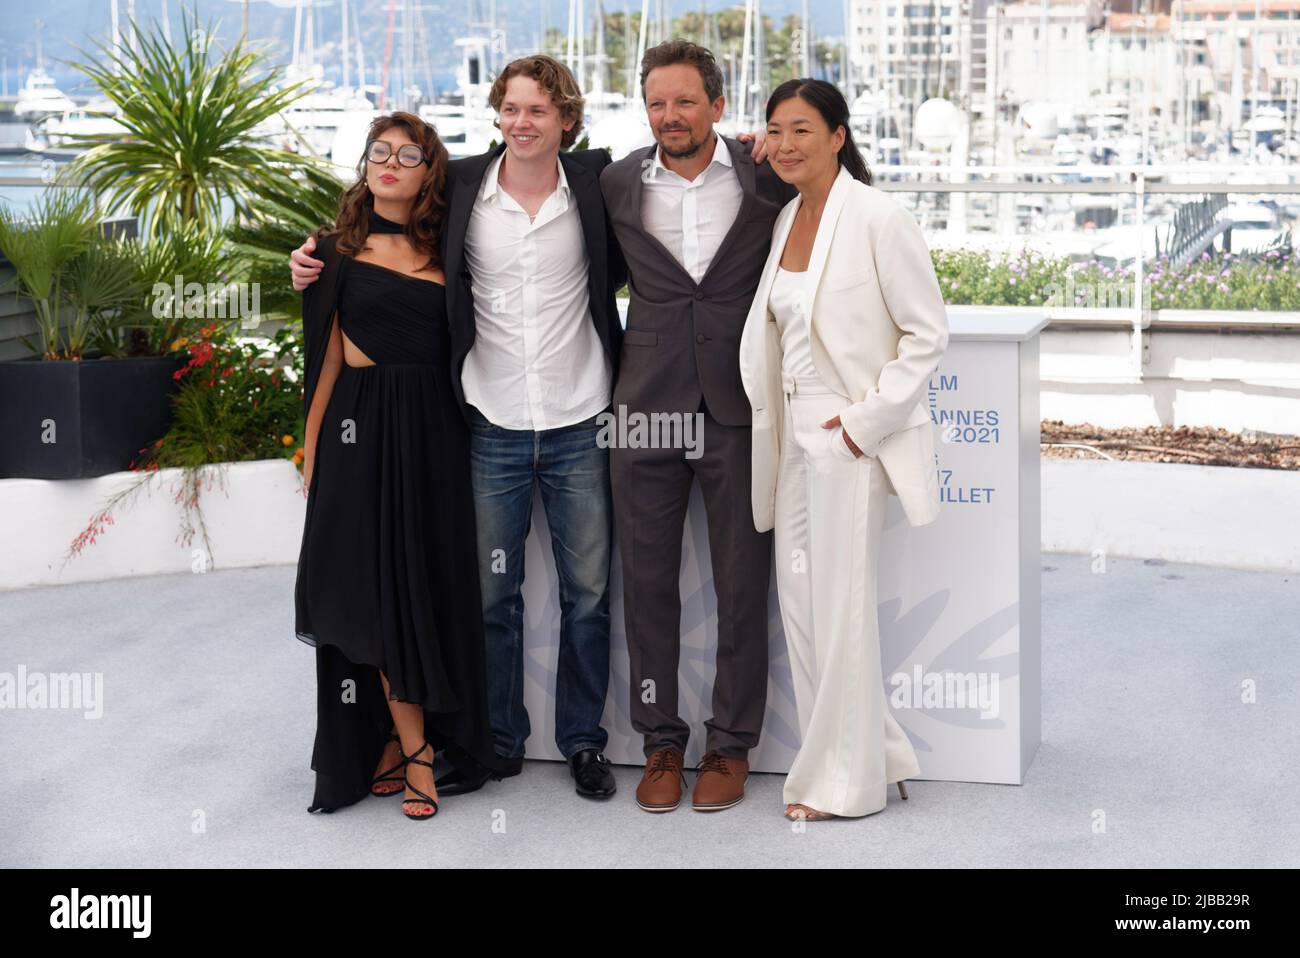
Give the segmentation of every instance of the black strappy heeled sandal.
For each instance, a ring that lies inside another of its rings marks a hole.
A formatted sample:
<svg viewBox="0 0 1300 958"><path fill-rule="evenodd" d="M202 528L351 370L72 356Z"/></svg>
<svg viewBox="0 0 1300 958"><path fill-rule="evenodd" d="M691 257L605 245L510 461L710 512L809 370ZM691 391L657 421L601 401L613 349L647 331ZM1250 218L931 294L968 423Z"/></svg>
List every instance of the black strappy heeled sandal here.
<svg viewBox="0 0 1300 958"><path fill-rule="evenodd" d="M404 798L402 802L404 815L413 820L426 820L435 817L438 811L438 803L424 792L409 783L404 769L403 776L407 787L419 797L410 799ZM408 767L411 763L426 766L433 770L433 763L417 758L426 748L432 749L426 740L419 750L408 757L403 750L404 767ZM409 803L417 804L427 804L433 807L433 812L429 814L413 814L404 807Z"/></svg>
<svg viewBox="0 0 1300 958"><path fill-rule="evenodd" d="M392 791L376 790L376 786L381 782L400 782L405 784L405 776L404 771L406 764L405 757L404 759L392 768L384 771L372 779L370 790L371 794L377 797L385 797L398 794L402 789L396 789ZM399 753L401 753L400 739L396 732L392 732L386 741L396 741L399 745ZM400 771L404 774L398 776L394 774Z"/></svg>

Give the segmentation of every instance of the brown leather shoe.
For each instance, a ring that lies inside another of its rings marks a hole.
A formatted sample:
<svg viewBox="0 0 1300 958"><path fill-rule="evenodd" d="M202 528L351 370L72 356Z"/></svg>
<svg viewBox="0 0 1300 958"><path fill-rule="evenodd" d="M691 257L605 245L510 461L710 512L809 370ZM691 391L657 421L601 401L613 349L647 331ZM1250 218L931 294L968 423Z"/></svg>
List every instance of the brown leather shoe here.
<svg viewBox="0 0 1300 958"><path fill-rule="evenodd" d="M683 752L672 748L665 748L653 752L647 760L643 777L636 790L636 799L639 806L649 812L664 812L674 810L680 802L685 781L683 771Z"/></svg>
<svg viewBox="0 0 1300 958"><path fill-rule="evenodd" d="M744 799L744 788L748 773L748 760L723 756L716 752L708 752L702 758L697 770L697 777L693 795L693 808L698 811L714 811L732 807Z"/></svg>

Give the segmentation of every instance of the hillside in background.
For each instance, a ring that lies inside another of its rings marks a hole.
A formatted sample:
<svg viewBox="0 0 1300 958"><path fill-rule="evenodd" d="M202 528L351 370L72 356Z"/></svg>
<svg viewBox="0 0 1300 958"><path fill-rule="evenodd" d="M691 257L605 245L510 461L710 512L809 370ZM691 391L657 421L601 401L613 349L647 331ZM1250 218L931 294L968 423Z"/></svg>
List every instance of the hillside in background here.
<svg viewBox="0 0 1300 958"><path fill-rule="evenodd" d="M0 73L5 91L14 96L36 59L37 17L45 20L44 47L46 67L66 93L88 93L82 77L58 61L80 58L76 48L91 49L96 41L107 41L110 21L110 0L47 0L35 5L16 0L0 0ZM513 0L497 5L511 51L537 48L544 25L565 32L568 0ZM431 51L435 85L449 85L459 58L450 40L465 33L467 3L463 0L422 0L421 5L430 35L437 39ZM295 0L258 0L249 4L250 35L270 41L284 63L291 57L295 11ZM337 80L340 19L338 0L316 0L316 60L326 65L327 75ZM379 64L383 54L387 0L352 0L363 37L368 71ZM243 9L237 0L190 0L185 7L197 9L201 23L219 22L219 34L233 39L240 30ZM817 35L838 35L842 22L842 0L810 0ZM737 7L734 0L677 0L669 5L674 17L698 11L702 4L711 12ZM800 0L764 0L761 11L778 28L785 17L799 14ZM137 20L160 19L165 0L134 0ZM605 9L610 14L640 11L639 0L606 0ZM166 4L173 33L180 33L181 4L172 0ZM127 0L119 0L119 14L124 23ZM587 0L588 17L594 17L595 0Z"/></svg>

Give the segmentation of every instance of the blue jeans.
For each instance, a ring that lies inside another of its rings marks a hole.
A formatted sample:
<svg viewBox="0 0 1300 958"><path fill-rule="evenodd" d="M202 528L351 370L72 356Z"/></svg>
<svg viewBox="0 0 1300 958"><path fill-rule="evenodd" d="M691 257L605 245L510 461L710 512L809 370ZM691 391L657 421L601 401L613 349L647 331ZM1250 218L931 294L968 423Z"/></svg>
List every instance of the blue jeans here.
<svg viewBox="0 0 1300 958"><path fill-rule="evenodd" d="M609 588L612 524L608 450L597 445L598 426L596 417L568 426L539 431L506 429L492 424L470 405L472 480L475 504L485 638L489 712L497 755L506 758L522 758L531 725L524 705L523 606L524 547L530 526L535 484L540 487L558 575L561 622L555 693L556 746L566 758L585 748L604 749L609 736L600 724L608 689L610 632Z"/></svg>

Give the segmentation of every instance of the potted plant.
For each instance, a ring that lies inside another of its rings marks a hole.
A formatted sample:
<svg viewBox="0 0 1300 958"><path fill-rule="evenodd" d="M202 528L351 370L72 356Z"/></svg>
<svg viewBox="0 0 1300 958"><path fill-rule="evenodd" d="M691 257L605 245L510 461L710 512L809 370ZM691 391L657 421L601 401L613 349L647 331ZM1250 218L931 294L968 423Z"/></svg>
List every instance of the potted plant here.
<svg viewBox="0 0 1300 958"><path fill-rule="evenodd" d="M72 561L116 524L116 515L133 504L142 491L149 491L166 471L173 498L181 508L181 527L176 540L181 547L191 547L197 534L207 557L214 558L202 507L201 493L216 486L225 489L226 472L232 463L286 458L301 470L305 430L300 377L290 373L302 367L302 341L293 328L283 327L269 338L241 336L235 325L212 322L196 331L194 338L183 341L188 360L175 374L179 387L172 399L174 417L166 433L140 450L130 467L139 477L109 497L70 544L63 563Z"/></svg>
<svg viewBox="0 0 1300 958"><path fill-rule="evenodd" d="M85 151L66 169L62 182L84 186L103 197L107 212L130 211L147 240L112 242L100 236L91 203L61 185L48 190L29 223L6 214L0 220L0 249L14 265L16 291L33 302L39 342L32 347L42 358L0 363L0 477L79 478L126 469L137 452L168 431L173 375L184 360L172 354L213 318L225 319L229 300L257 297L258 283L232 282L248 272L245 254L224 247L223 210L232 208L237 220L255 219L267 194L291 197L318 163L262 146L257 130L305 92L300 83L279 89L280 74L242 39L227 50L219 49L213 29L203 30L186 14L183 43L174 44L161 32L132 25L132 41L77 65L113 104L124 132L76 137L74 145Z"/></svg>
<svg viewBox="0 0 1300 958"><path fill-rule="evenodd" d="M37 203L27 221L0 207L0 251L15 271L7 287L31 302L36 324L36 342L26 341L34 356L0 362L0 470L0 478L84 478L124 469L140 446L165 431L169 420L168 400L178 360L167 355L113 357L103 346L119 337L119 328L139 321L148 285L139 272L135 242L103 235L92 202L72 189L51 189Z"/></svg>

